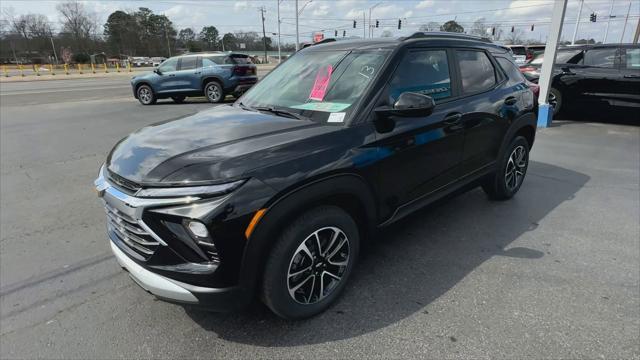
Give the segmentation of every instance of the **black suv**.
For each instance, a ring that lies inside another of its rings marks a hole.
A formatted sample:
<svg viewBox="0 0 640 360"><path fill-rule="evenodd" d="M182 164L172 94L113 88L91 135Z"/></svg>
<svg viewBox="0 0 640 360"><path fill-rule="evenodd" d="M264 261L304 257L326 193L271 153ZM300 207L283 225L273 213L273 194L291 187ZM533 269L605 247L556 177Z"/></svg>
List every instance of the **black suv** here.
<svg viewBox="0 0 640 360"><path fill-rule="evenodd" d="M240 308L258 295L276 314L291 319L309 317L326 309L342 292L355 266L360 246L373 238L375 231L458 189L479 183L492 199L508 199L516 193L524 180L536 130L533 95L506 50L487 41L465 35L418 33L406 38L344 41L308 47L284 62L233 104L220 106L188 117L143 128L120 141L111 152L94 183L106 206L109 239L117 260L143 288L163 299L220 310Z"/></svg>

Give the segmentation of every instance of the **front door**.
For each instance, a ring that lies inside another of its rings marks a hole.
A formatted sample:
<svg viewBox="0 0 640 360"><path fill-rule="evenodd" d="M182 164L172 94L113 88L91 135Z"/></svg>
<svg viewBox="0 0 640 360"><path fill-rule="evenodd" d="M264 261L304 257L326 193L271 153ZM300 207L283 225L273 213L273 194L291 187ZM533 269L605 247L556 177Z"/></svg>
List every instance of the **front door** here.
<svg viewBox="0 0 640 360"><path fill-rule="evenodd" d="M383 93L383 98L379 100L378 105L392 106L402 92L415 92L430 96L435 100L436 106L433 114L423 117L396 117L390 118L394 124L393 131L376 133L376 143L380 158L378 170L378 185L383 207L391 212L401 206L409 203L452 181L461 162L463 146L463 132L459 122L461 115L457 112L461 102L452 99L454 94L448 51L440 49L421 49L407 51Z"/></svg>
<svg viewBox="0 0 640 360"><path fill-rule="evenodd" d="M162 93L171 92L176 87L176 83L175 78L178 67L178 58L170 58L162 63L158 68L161 74L156 74L157 78L155 81L154 89L156 93Z"/></svg>

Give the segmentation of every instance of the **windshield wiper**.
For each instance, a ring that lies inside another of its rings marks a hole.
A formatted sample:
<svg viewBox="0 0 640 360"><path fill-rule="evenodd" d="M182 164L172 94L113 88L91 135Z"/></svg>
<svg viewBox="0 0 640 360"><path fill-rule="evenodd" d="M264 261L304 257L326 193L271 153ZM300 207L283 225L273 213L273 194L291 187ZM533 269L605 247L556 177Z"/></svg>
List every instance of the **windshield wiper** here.
<svg viewBox="0 0 640 360"><path fill-rule="evenodd" d="M254 108L255 110L267 112L280 116L292 118L300 120L308 120L307 118L295 113L286 110L278 109L274 108L276 107L266 106L259 106L261 107L256 107Z"/></svg>
<svg viewBox="0 0 640 360"><path fill-rule="evenodd" d="M244 110L252 111L256 111L257 110L253 108L246 105L241 102L238 103L239 107L240 107Z"/></svg>

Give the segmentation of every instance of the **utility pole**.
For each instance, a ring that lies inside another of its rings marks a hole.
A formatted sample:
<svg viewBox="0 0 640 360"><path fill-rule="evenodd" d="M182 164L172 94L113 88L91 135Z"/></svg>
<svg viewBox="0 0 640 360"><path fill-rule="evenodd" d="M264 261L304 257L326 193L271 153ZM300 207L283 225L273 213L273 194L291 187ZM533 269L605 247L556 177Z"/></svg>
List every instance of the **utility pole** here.
<svg viewBox="0 0 640 360"><path fill-rule="evenodd" d="M363 38L366 38L366 15L364 9L363 12Z"/></svg>
<svg viewBox="0 0 640 360"><path fill-rule="evenodd" d="M281 32L280 28L281 24L280 15L280 10L279 6L281 0L276 0L277 2L277 19L278 25L277 23L278 39L278 64L280 64L281 60Z"/></svg>
<svg viewBox="0 0 640 360"><path fill-rule="evenodd" d="M612 14L614 6L614 1L616 0L611 0L611 3L609 11L608 20L606 25L604 37L603 44L605 44L607 39L609 28L611 21L612 17L614 17Z"/></svg>
<svg viewBox="0 0 640 360"><path fill-rule="evenodd" d="M259 10L261 14L262 25L263 35L264 57L264 63L267 63L267 44L266 39L265 26L264 24L265 20L264 13L266 10L264 6L260 6Z"/></svg>
<svg viewBox="0 0 640 360"><path fill-rule="evenodd" d="M59 63L55 47L52 34L50 34L50 38L53 52L54 52L54 57L56 62L56 66Z"/></svg>
<svg viewBox="0 0 640 360"><path fill-rule="evenodd" d="M576 24L572 38L571 44L574 45L580 22L580 19L583 6L584 2L584 0L580 0L580 4L577 19Z"/></svg>
<svg viewBox="0 0 640 360"><path fill-rule="evenodd" d="M299 23L298 4L298 0L295 0L295 4L296 24L296 43L295 45L296 53L299 49Z"/></svg>
<svg viewBox="0 0 640 360"><path fill-rule="evenodd" d="M168 33L167 28L165 23L164 26L165 35L167 43L167 44L169 56L170 57L172 56L171 51L170 43L168 35Z"/></svg>
<svg viewBox="0 0 640 360"><path fill-rule="evenodd" d="M630 0L628 9L627 14L626 14L624 23L622 33L620 40L620 44L621 43L623 42L626 29L627 24L630 11L632 3L632 1Z"/></svg>
<svg viewBox="0 0 640 360"><path fill-rule="evenodd" d="M380 3L376 3L376 4L369 8L369 38L371 38L373 37L373 33L372 18L372 10L378 6L382 4Z"/></svg>
<svg viewBox="0 0 640 360"><path fill-rule="evenodd" d="M636 30L633 41L633 44L637 44L639 40L640 34L640 18L638 19L638 23L636 29Z"/></svg>

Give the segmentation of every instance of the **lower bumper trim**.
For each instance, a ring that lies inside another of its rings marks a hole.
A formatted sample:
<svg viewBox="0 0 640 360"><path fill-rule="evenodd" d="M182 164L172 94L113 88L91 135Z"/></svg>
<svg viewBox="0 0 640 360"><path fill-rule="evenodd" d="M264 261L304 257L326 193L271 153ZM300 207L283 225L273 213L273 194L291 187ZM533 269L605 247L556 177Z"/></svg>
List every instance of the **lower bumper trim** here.
<svg viewBox="0 0 640 360"><path fill-rule="evenodd" d="M163 298L176 301L195 304L199 302L198 298L192 293L186 289L178 285L167 278L149 271L136 263L132 260L112 242L110 242L112 250L119 264L128 271L133 280L144 289L157 296Z"/></svg>

